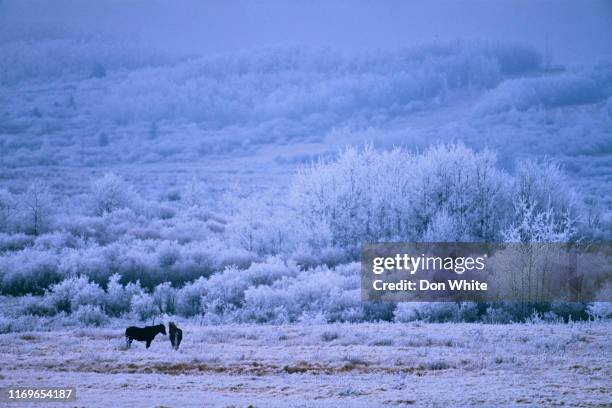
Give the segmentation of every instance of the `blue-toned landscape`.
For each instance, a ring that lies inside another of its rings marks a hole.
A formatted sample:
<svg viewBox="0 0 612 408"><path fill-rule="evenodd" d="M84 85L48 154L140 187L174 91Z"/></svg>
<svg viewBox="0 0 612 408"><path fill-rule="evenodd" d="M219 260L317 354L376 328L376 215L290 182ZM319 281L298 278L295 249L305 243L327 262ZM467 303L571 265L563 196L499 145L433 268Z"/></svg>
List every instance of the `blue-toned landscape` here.
<svg viewBox="0 0 612 408"><path fill-rule="evenodd" d="M609 244L612 234L612 8L608 2L350 2L186 2L180 7L164 1L88 2L0 1L0 351L11 362L0 369L0 386L23 385L74 386L83 406L108 406L116 397L122 406L605 406L610 403L611 303L408 302L396 304L361 301L359 246L374 242L536 242ZM171 322L183 327L184 339L179 351L171 350L167 337L159 335L148 350L141 342L125 348L124 327ZM609 301L612 276L607 272L600 299ZM439 396L437 389L472 391Z"/></svg>

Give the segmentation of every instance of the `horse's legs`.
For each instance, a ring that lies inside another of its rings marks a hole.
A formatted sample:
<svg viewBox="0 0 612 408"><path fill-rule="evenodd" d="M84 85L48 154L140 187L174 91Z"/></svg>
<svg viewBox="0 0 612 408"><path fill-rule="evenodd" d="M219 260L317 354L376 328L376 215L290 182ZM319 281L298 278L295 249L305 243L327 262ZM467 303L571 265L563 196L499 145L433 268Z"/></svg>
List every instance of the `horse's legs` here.
<svg viewBox="0 0 612 408"><path fill-rule="evenodd" d="M125 336L126 342L126 347L129 349L131 346L131 339L127 336Z"/></svg>
<svg viewBox="0 0 612 408"><path fill-rule="evenodd" d="M148 349L150 347L152 340L147 340L146 343L146 348Z"/></svg>

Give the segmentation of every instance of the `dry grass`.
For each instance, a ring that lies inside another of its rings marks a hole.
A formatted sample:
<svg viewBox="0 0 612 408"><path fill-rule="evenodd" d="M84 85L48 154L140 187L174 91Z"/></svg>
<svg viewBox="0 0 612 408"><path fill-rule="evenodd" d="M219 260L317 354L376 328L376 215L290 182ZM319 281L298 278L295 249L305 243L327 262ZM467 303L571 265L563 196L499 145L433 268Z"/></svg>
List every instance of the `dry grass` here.
<svg viewBox="0 0 612 408"><path fill-rule="evenodd" d="M241 325L206 327L182 325L185 335L180 351L172 351L167 336L157 336L150 349L136 342L130 350L124 348L123 329L84 329L73 332L55 332L0 335L0 353L13 363L3 368L0 387L19 381L26 384L36 378L55 384L69 379L77 384L87 406L97 406L95 396L103 394L111 387L117 397L122 396L134 404L133 392L142 397L142 406L178 406L175 400L165 400L168 395L176 397L179 389L191 396L204 394L213 396L211 406L294 406L295 398L310 402L302 406L483 406L542 405L589 406L605 406L612 392L609 379L612 374L610 365L612 324L602 322L565 325L510 325L506 326L463 324L349 324L310 326L273 326ZM159 390L159 401L147 399L144 391ZM197 399L181 401L182 406L200 406ZM439 393L440 389L460 389L459 393Z"/></svg>

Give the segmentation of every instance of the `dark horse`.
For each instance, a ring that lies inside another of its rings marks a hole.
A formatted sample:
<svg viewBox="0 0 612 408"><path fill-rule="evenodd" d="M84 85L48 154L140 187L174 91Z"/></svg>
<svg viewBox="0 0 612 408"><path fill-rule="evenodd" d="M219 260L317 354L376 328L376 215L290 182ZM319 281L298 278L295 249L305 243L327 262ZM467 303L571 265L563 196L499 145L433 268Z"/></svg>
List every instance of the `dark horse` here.
<svg viewBox="0 0 612 408"><path fill-rule="evenodd" d="M173 322L169 322L169 336L171 344L173 349L178 350L180 344L182 339L182 330L177 327Z"/></svg>
<svg viewBox="0 0 612 408"><path fill-rule="evenodd" d="M164 324L159 324L154 326L147 326L143 328L132 326L127 328L125 332L127 347L130 348L133 340L141 341L145 341L147 350L150 347L151 343L157 334L161 333L166 336L166 330Z"/></svg>

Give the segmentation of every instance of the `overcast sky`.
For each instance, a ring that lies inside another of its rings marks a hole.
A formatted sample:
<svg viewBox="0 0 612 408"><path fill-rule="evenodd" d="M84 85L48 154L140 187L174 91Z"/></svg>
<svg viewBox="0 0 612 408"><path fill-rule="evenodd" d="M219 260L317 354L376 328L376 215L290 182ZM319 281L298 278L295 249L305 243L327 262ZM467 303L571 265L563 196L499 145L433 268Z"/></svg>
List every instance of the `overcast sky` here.
<svg viewBox="0 0 612 408"><path fill-rule="evenodd" d="M29 27L114 35L118 37L137 37L167 51L202 54L225 52L261 46L294 44L322 45L348 51L377 48L392 48L443 40L468 39L509 40L529 43L543 50L548 46L557 62L599 59L612 54L612 1L568 0L541 1L533 0L489 1L368 1L328 0L237 1L227 0L215 2L191 1L132 0L83 1L73 0L52 1L0 0L3 38L14 38Z"/></svg>

